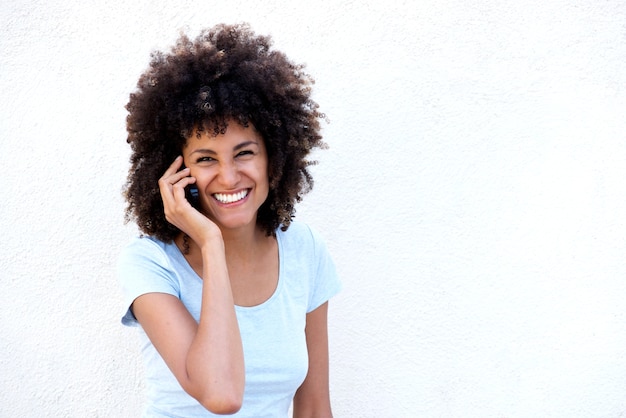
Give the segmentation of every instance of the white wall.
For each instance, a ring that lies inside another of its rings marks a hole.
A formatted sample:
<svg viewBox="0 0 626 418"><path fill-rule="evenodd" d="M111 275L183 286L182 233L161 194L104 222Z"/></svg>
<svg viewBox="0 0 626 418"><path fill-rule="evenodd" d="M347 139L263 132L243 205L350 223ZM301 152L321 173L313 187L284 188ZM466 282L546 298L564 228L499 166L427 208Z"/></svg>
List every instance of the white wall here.
<svg viewBox="0 0 626 418"><path fill-rule="evenodd" d="M317 81L316 98L332 122L324 128L330 150L317 154L316 187L298 210L298 218L316 226L326 237L344 281L344 292L331 303L332 396L336 417L618 417L626 413L626 279L626 67L626 4L623 0L501 1L240 1L122 1L92 2L0 1L0 170L2 251L0 259L0 417L136 417L142 402L142 373L135 332L118 324L123 308L114 275L115 255L136 230L123 224L123 204L120 194L127 166L124 105L153 49L168 47L186 25L191 33L219 22L250 21L257 32L274 34L275 44L296 61L305 62Z"/></svg>

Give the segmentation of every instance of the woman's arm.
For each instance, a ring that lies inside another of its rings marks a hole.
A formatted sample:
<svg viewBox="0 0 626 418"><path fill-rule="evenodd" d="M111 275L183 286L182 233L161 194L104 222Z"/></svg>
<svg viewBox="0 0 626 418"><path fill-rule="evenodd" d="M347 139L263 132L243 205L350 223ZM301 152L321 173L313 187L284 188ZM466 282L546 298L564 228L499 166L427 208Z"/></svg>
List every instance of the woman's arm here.
<svg viewBox="0 0 626 418"><path fill-rule="evenodd" d="M328 301L306 315L306 338L309 360L309 366L307 376L294 397L293 418L328 418L332 417L329 392L329 364L327 322Z"/></svg>
<svg viewBox="0 0 626 418"><path fill-rule="evenodd" d="M195 321L179 299L171 295L156 293L151 293L140 296L133 303L133 312L153 344L185 391L195 398L211 412L221 414L232 414L240 409L243 397L245 376L243 350L226 263L224 245L219 228L190 205L184 197L184 187L193 182L187 170L177 171L183 160L178 158L166 172L159 182L167 220L189 235L200 246L203 266L202 275L203 280L202 301L199 324Z"/></svg>

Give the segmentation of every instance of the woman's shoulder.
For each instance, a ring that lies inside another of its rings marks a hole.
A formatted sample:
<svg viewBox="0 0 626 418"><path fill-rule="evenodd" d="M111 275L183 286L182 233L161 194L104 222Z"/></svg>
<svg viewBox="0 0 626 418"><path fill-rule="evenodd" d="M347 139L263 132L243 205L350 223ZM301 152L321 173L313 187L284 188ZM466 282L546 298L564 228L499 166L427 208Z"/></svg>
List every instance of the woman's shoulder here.
<svg viewBox="0 0 626 418"><path fill-rule="evenodd" d="M169 247L171 244L166 243L152 236L146 235L141 235L131 239L122 249L119 257L120 261L126 261L135 259L144 259L163 260L168 258Z"/></svg>
<svg viewBox="0 0 626 418"><path fill-rule="evenodd" d="M321 246L324 247L324 240L318 231L313 227L303 222L293 221L289 226L287 230L283 231L279 228L277 232L278 238L287 245L304 250L310 250L314 251Z"/></svg>
<svg viewBox="0 0 626 418"><path fill-rule="evenodd" d="M160 249L162 252L167 244L150 235L142 235L144 234L133 237L124 245L122 252L134 251L141 250L145 250L147 251Z"/></svg>
<svg viewBox="0 0 626 418"><path fill-rule="evenodd" d="M281 232L285 242L281 246L284 250L286 262L297 271L296 277L309 288L309 299L307 307L307 313L318 307L341 289L341 283L339 279L331 256L324 240L316 230L305 223L293 222L287 231Z"/></svg>
<svg viewBox="0 0 626 418"><path fill-rule="evenodd" d="M277 229L277 235L281 236L284 239L299 241L309 241L313 239L313 229L307 224L303 222L296 221L292 221L289 225L286 231L282 231L282 226Z"/></svg>

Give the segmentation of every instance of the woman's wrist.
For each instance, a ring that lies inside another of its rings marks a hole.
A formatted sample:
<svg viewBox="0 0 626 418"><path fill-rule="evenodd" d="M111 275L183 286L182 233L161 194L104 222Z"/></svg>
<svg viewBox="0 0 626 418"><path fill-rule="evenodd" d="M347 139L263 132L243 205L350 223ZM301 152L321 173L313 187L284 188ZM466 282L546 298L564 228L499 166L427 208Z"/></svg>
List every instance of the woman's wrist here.
<svg viewBox="0 0 626 418"><path fill-rule="evenodd" d="M201 250L202 252L207 248L213 248L217 246L217 248L223 248L223 239L221 231L214 223L211 222L207 225L203 225L202 228L198 228L198 232L191 237Z"/></svg>

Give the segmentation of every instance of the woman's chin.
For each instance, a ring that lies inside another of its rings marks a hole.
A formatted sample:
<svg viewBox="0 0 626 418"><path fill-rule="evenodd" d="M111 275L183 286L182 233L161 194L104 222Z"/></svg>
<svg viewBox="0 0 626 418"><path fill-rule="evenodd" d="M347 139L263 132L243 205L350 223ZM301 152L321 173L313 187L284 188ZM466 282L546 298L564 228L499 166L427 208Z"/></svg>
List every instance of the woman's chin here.
<svg viewBox="0 0 626 418"><path fill-rule="evenodd" d="M209 217L222 231L229 230L236 230L245 228L250 227L256 227L256 217L252 218L246 217L235 217L221 218L217 218Z"/></svg>

